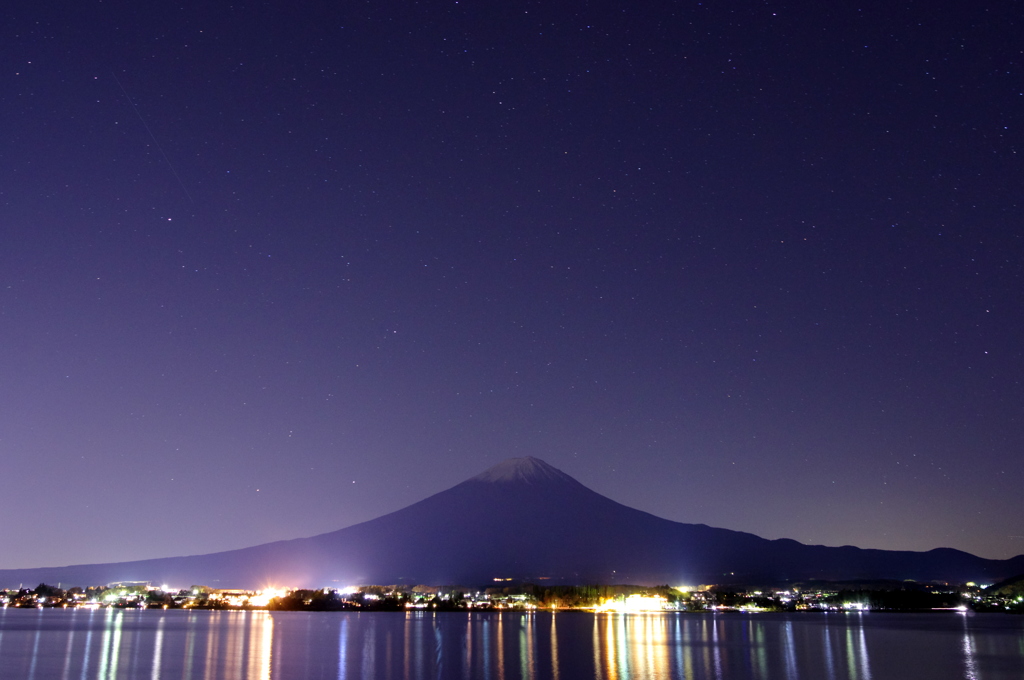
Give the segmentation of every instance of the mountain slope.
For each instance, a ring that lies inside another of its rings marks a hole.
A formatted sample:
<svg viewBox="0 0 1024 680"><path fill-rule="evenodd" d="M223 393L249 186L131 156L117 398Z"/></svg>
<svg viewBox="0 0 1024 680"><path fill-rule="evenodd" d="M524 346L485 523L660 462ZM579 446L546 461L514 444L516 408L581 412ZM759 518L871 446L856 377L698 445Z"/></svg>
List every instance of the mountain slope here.
<svg viewBox="0 0 1024 680"><path fill-rule="evenodd" d="M201 583L217 587L257 588L275 584L314 587L374 583L484 584L502 578L573 583L695 584L820 579L901 579L992 582L1024 571L1024 555L1008 560L988 560L948 548L922 552L868 550L804 545L792 540L767 540L748 533L674 522L620 504L592 491L554 467L534 458L509 459L458 485L405 508L370 521L314 537L277 542L222 553L124 563L23 570L0 570L0 587L43 582L90 585L130 579L182 585Z"/></svg>

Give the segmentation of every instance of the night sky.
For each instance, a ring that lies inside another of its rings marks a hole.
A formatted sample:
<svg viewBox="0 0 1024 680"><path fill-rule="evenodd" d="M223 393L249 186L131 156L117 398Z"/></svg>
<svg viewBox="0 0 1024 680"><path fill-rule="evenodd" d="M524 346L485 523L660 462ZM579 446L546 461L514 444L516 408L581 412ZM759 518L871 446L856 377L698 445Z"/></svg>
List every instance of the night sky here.
<svg viewBox="0 0 1024 680"><path fill-rule="evenodd" d="M821 544L923 550L946 545L996 559L1024 553L1024 228L1024 56L1019 2L528 2L521 1L146 3L86 0L6 5L0 16L0 513L4 528L1 568L113 561L209 552L330 531L401 508L513 456L535 455L619 502L668 518Z"/></svg>

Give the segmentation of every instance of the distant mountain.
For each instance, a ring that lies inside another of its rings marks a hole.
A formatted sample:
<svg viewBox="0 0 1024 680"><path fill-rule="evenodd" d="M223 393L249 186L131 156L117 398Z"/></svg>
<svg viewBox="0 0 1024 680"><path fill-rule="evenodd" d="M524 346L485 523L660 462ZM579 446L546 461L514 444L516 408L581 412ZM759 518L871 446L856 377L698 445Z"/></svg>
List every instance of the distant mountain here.
<svg viewBox="0 0 1024 680"><path fill-rule="evenodd" d="M454 487L385 516L330 533L213 554L119 563L0 571L0 588L41 582L88 585L122 581L146 581L183 586L199 583L215 587L260 588L271 585L306 587L407 583L479 585L505 579L556 583L703 584L738 584L824 580L890 579L993 582L1024 572L1024 555L1007 560L988 560L957 550L941 548L925 552L891 551L805 545L789 539L769 540L747 533L671 521L619 504L587 488L569 476L537 458L511 458Z"/></svg>

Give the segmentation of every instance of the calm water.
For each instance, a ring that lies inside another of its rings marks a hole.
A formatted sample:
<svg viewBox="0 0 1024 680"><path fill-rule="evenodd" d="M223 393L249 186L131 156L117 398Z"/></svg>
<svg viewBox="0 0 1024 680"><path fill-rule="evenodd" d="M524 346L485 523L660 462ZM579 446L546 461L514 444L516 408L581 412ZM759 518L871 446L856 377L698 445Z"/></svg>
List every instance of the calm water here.
<svg viewBox="0 0 1024 680"><path fill-rule="evenodd" d="M0 678L82 680L115 678L211 680L215 679L254 680L305 678L469 678L491 680L600 678L604 680L651 678L698 680L908 680L987 680L1024 678L1024 619L1012 616L947 614L904 615L875 613L779 615L708 614L470 613L335 613L93 610L89 611L0 609Z"/></svg>

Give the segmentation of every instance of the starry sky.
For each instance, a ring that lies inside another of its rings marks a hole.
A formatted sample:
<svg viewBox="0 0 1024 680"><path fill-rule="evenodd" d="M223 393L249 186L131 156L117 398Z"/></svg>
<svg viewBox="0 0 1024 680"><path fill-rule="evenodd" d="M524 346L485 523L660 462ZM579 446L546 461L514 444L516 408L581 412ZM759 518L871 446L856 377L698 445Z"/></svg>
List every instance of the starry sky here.
<svg viewBox="0 0 1024 680"><path fill-rule="evenodd" d="M44 1L4 6L0 28L0 514L6 530L0 568L47 566L212 552L330 531L395 510L458 483L509 456L537 456L615 500L667 518L822 544L920 550L949 546L997 559L1024 553L1024 358L1024 230L1021 225L1024 82L1020 5L1012 2L606 1L154 2Z"/></svg>

